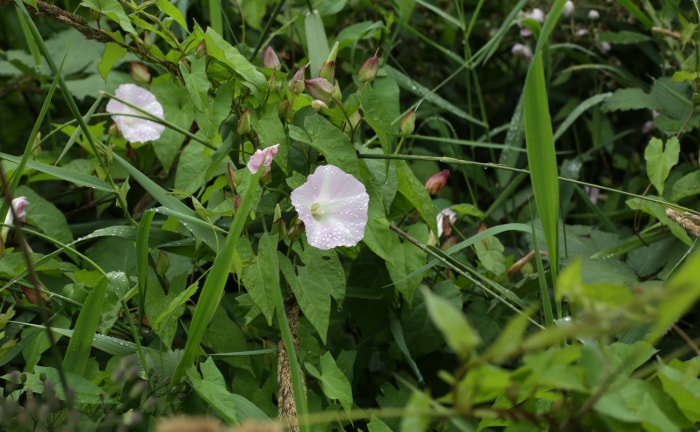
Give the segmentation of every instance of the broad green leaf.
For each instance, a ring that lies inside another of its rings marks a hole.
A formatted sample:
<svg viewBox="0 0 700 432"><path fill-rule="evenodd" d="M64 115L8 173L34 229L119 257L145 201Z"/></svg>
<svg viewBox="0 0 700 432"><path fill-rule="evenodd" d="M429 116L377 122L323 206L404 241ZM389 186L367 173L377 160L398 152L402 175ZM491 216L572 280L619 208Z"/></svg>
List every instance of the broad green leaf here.
<svg viewBox="0 0 700 432"><path fill-rule="evenodd" d="M663 141L655 137L650 140L645 150L644 156L646 161L647 174L651 182L657 190L659 195L663 195L665 182L672 168L678 163L680 151L680 144L677 138L674 136L667 139L665 145Z"/></svg>
<svg viewBox="0 0 700 432"><path fill-rule="evenodd" d="M492 236L485 239L479 242L474 243L474 248L480 263L487 270L497 276L502 276L506 270L504 253L505 249L502 243L497 238Z"/></svg>
<svg viewBox="0 0 700 432"><path fill-rule="evenodd" d="M330 52L324 26L323 21L318 11L311 11L306 13L305 18L305 32L307 44L308 57L311 65L310 66L311 77L317 77L321 67L328 57Z"/></svg>
<svg viewBox="0 0 700 432"><path fill-rule="evenodd" d="M211 407L218 413L227 424L231 425L239 423L235 401L232 394L226 387L225 380L223 376L216 366L212 358L209 358L199 365L202 372L202 376L192 367L187 370L187 376L190 380L192 387L199 396Z"/></svg>
<svg viewBox="0 0 700 432"><path fill-rule="evenodd" d="M15 196L26 196L30 204L26 209L27 217L31 224L35 225L46 235L64 244L67 244L73 241L73 236L63 212L58 209L55 205L42 197L27 186L20 186L15 192Z"/></svg>
<svg viewBox="0 0 700 432"><path fill-rule="evenodd" d="M659 367L657 372L657 376L661 383L664 392L670 396L676 403L685 416L692 422L696 422L700 421L700 404L697 403L700 399L700 380L695 372L697 371L697 360L695 368L690 367L686 364L677 359L673 359L668 365L659 362ZM694 362L692 360L687 363Z"/></svg>
<svg viewBox="0 0 700 432"><path fill-rule="evenodd" d="M247 86L256 93L262 91L266 86L266 77L235 48L210 27L205 34L205 39L207 50L207 54L229 66L236 73L243 79Z"/></svg>
<svg viewBox="0 0 700 432"><path fill-rule="evenodd" d="M208 111L208 93L210 85L206 73L206 67L207 61L206 56L192 61L187 65L180 63L180 74L182 77L189 95L189 101L194 107L196 111L203 112ZM206 136L211 136L210 131L205 130Z"/></svg>
<svg viewBox="0 0 700 432"><path fill-rule="evenodd" d="M300 309L305 317L310 321L318 333L323 343L326 343L331 307L331 291L332 287L321 269L314 267L314 263L310 262L308 265L299 267L297 276L291 263L288 258L280 253L278 253L279 266L285 278L291 287Z"/></svg>
<svg viewBox="0 0 700 432"><path fill-rule="evenodd" d="M398 129L398 125L392 123L392 119L385 105L394 101L388 101L382 98L375 92L373 87L365 84L359 92L360 105L363 114L363 118L372 128L379 139L382 149L385 154L390 154L393 150L393 145Z"/></svg>
<svg viewBox="0 0 700 432"><path fill-rule="evenodd" d="M159 10L175 20L182 28L183 30L187 31L188 27L185 18L178 8L174 4L168 0L156 0L156 4Z"/></svg>
<svg viewBox="0 0 700 432"><path fill-rule="evenodd" d="M278 240L277 235L271 235L265 232L259 240L258 249L258 255L253 258L251 263L243 267L242 278L246 289L255 304L261 311L271 326L276 306L274 302L275 294L273 290L277 290L279 285L279 265L277 253L277 248ZM245 243L241 241L241 246Z"/></svg>
<svg viewBox="0 0 700 432"><path fill-rule="evenodd" d="M337 128L332 123L322 116L315 113L306 117L304 121L304 128L311 138L309 144L323 155L328 163L336 166L348 173L359 179L361 178L360 173L358 159L355 151L347 135L339 132Z"/></svg>
<svg viewBox="0 0 700 432"><path fill-rule="evenodd" d="M673 184L670 196L670 201L674 202L678 202L683 199L695 195L700 194L700 170L695 170L685 175L673 183Z"/></svg>
<svg viewBox="0 0 700 432"><path fill-rule="evenodd" d="M205 174L210 164L210 158L206 156L206 148L198 143L190 142L183 150L180 155L179 161L176 167L174 184L174 188L187 194L193 194L201 187L205 184Z"/></svg>
<svg viewBox="0 0 700 432"><path fill-rule="evenodd" d="M438 296L425 287L421 287L421 291L425 299L428 312L433 322L443 335L448 346L462 359L467 359L471 354L473 349L477 347L481 342L478 334L470 325L467 321L461 310L457 309L448 301Z"/></svg>
<svg viewBox="0 0 700 432"><path fill-rule="evenodd" d="M102 388L80 375L69 370L65 370L65 374L66 380L73 394L73 403L91 405L113 405L115 402ZM27 373L27 380L24 384L25 389L31 389L34 393L41 394L45 391L44 383L41 378L44 377L52 383L58 400L65 401L66 397L57 369L52 367L35 366L34 373Z"/></svg>
<svg viewBox="0 0 700 432"><path fill-rule="evenodd" d="M393 432L389 426L377 417L373 415L370 420L367 426L369 432Z"/></svg>
<svg viewBox="0 0 700 432"><path fill-rule="evenodd" d="M454 393L457 399L455 402L457 406L465 406L481 404L494 400L505 392L508 387L512 385L511 380L511 374L505 370L490 364L482 364L469 369L464 377L458 382Z"/></svg>
<svg viewBox="0 0 700 432"><path fill-rule="evenodd" d="M399 266L394 256L394 250L400 243L395 233L391 232L386 215L386 210L382 202L381 192L371 185L367 189L370 199L368 207L368 220L363 241L369 248L373 252L385 261L386 265Z"/></svg>
<svg viewBox="0 0 700 432"><path fill-rule="evenodd" d="M402 416L400 430L402 432L425 432L430 424L431 400L429 396L422 392L414 390L411 395L409 402L405 407L406 414Z"/></svg>
<svg viewBox="0 0 700 432"><path fill-rule="evenodd" d="M394 248L394 260L397 265L387 264L387 269L397 289L405 298L406 302L411 306L413 302L414 294L422 279L422 274L417 274L410 276L413 271L426 263L427 253L410 242L404 239L401 243ZM421 223L416 223L408 228L407 233L420 242L424 244L428 243L429 233L427 227Z"/></svg>
<svg viewBox="0 0 700 432"><path fill-rule="evenodd" d="M101 60L98 66L98 70L102 78L106 80L115 63L123 58L127 53L127 48L114 42L109 42L105 44L105 49Z"/></svg>
<svg viewBox="0 0 700 432"><path fill-rule="evenodd" d="M156 96L159 102L162 104L165 118L171 123L187 131L191 126L194 119L194 108L189 99L188 93L180 82L173 81L172 77L168 75L155 78L151 84L150 89ZM172 164L175 160L186 137L178 131L170 128L166 128L160 138L152 144L152 148L165 170L170 170Z"/></svg>
<svg viewBox="0 0 700 432"><path fill-rule="evenodd" d="M98 327L99 332L103 334L108 334L113 325L119 318L123 311L122 306L122 300L126 300L126 296L129 290L129 281L125 272L120 271L114 272L107 273L108 282Z"/></svg>
<svg viewBox="0 0 700 432"><path fill-rule="evenodd" d="M532 371L533 375L533 380L540 386L585 392L586 388L584 381L583 368L576 364L581 355L581 345L572 345L561 348L557 347L551 348L545 351L528 354L524 356L523 361Z"/></svg>
<svg viewBox="0 0 700 432"><path fill-rule="evenodd" d="M330 352L327 352L320 357L320 372L310 363L305 364L307 371L321 382L321 386L325 395L332 400L338 400L347 412L352 408L353 398L351 385L347 378L338 367L335 360Z"/></svg>
<svg viewBox="0 0 700 432"><path fill-rule="evenodd" d="M83 0L81 3L82 6L92 9L97 12L108 17L119 24L122 29L128 33L134 35L138 33L134 28L123 8L117 0Z"/></svg>
<svg viewBox="0 0 700 432"><path fill-rule="evenodd" d="M615 91L604 103L603 107L609 111L621 111L645 109L649 109L649 107L654 106L655 101L652 96L640 89L636 88L623 88Z"/></svg>

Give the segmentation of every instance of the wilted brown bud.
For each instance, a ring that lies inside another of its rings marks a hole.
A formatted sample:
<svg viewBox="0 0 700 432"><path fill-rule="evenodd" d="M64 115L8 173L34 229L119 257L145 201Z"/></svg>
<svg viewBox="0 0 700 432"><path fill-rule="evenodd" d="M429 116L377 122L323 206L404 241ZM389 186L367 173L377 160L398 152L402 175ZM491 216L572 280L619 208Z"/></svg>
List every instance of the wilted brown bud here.
<svg viewBox="0 0 700 432"><path fill-rule="evenodd" d="M377 75L379 66L379 60L377 55L374 55L366 60L361 66L358 73L358 80L362 83L371 81L375 79Z"/></svg>
<svg viewBox="0 0 700 432"><path fill-rule="evenodd" d="M437 173L432 176L426 181L425 186L426 190L428 190L431 195L435 195L445 188L447 183L450 173L449 169L445 169Z"/></svg>
<svg viewBox="0 0 700 432"><path fill-rule="evenodd" d="M151 75L147 67L141 63L133 61L130 65L130 75L134 81L142 83L149 83L151 79Z"/></svg>
<svg viewBox="0 0 700 432"><path fill-rule="evenodd" d="M268 46L264 51L262 61L264 67L272 69L279 70L281 66L278 56L272 48Z"/></svg>
<svg viewBox="0 0 700 432"><path fill-rule="evenodd" d="M405 137L410 135L414 132L415 126L415 122L416 112L413 110L409 110L403 117L400 122L400 136Z"/></svg>

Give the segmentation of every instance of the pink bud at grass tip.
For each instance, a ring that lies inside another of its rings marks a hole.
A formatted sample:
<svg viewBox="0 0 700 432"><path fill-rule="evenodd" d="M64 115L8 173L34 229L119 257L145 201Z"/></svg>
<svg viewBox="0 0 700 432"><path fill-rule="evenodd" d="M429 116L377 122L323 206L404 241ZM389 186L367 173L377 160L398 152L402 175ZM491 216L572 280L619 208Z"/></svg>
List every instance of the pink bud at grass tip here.
<svg viewBox="0 0 700 432"><path fill-rule="evenodd" d="M271 69L279 70L281 66L280 60L275 52L269 45L263 52L262 63L264 67Z"/></svg>
<svg viewBox="0 0 700 432"><path fill-rule="evenodd" d="M166 127L159 123L146 119L146 115L115 99L111 99L106 106L106 111L111 114L113 119L122 135L127 141L135 143L142 143L159 139ZM134 84L122 84L116 89L115 93L116 97L132 105L137 107L155 117L160 119L164 119L163 108L153 93Z"/></svg>
<svg viewBox="0 0 700 432"><path fill-rule="evenodd" d="M332 98L335 92L335 87L332 83L327 80L323 78L318 77L304 80L304 84L307 90L315 100L316 98L325 102L329 102Z"/></svg>
<svg viewBox="0 0 700 432"><path fill-rule="evenodd" d="M437 216L437 225L438 233L437 237L440 238L444 234L445 237L449 237L452 231L452 226L456 221L457 215L455 211L450 208L446 208L441 211Z"/></svg>
<svg viewBox="0 0 700 432"><path fill-rule="evenodd" d="M401 137L406 137L410 135L414 132L415 128L416 113L415 110L409 110L402 118L400 122L399 129Z"/></svg>
<svg viewBox="0 0 700 432"><path fill-rule="evenodd" d="M450 173L450 169L445 169L430 177L425 184L425 188L431 195L435 195L444 189L446 185L449 178Z"/></svg>
<svg viewBox="0 0 700 432"><path fill-rule="evenodd" d="M130 65L130 74L132 78L137 82L146 84L151 81L151 75L147 67L141 63L133 61Z"/></svg>
<svg viewBox="0 0 700 432"><path fill-rule="evenodd" d="M363 184L353 176L332 165L326 165L317 167L314 173L308 176L306 183L291 191L291 201L305 227L309 245L324 250L332 249L339 246L353 246L363 239L365 229L368 219L368 211L369 197Z"/></svg>
<svg viewBox="0 0 700 432"><path fill-rule="evenodd" d="M275 145L268 147L264 149L259 149L252 155L247 164L248 169L255 175L261 166L264 169L269 171L270 166L277 154L280 143Z"/></svg>
<svg viewBox="0 0 700 432"><path fill-rule="evenodd" d="M299 94L303 92L305 87L305 78L306 64L297 70L288 84L289 91L295 94Z"/></svg>
<svg viewBox="0 0 700 432"><path fill-rule="evenodd" d="M378 73L379 63L379 59L377 55L374 55L366 60L361 66L358 72L358 79L361 83L373 81L376 77Z"/></svg>

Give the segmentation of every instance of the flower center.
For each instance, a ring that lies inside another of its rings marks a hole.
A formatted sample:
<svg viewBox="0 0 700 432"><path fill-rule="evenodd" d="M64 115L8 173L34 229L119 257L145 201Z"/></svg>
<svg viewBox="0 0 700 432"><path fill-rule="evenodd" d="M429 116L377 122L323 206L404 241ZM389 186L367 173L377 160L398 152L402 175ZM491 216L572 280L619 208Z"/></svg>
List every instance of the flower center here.
<svg viewBox="0 0 700 432"><path fill-rule="evenodd" d="M310 210L313 217L316 221L320 221L326 213L322 210L320 203L313 203L311 206Z"/></svg>

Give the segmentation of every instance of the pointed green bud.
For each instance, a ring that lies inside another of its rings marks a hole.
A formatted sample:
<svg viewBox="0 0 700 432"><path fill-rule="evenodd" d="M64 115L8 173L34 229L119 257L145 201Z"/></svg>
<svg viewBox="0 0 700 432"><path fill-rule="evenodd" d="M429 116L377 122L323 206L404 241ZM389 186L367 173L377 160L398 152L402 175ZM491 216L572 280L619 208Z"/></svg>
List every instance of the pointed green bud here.
<svg viewBox="0 0 700 432"><path fill-rule="evenodd" d="M327 80L332 83L335 79L335 62L327 62L323 63L319 72L319 77Z"/></svg>
<svg viewBox="0 0 700 432"><path fill-rule="evenodd" d="M246 108L239 119L237 127L237 131L238 135L244 135L249 133L251 129L251 116L250 109Z"/></svg>
<svg viewBox="0 0 700 432"><path fill-rule="evenodd" d="M311 78L313 79L304 80L304 84L307 90L311 95L314 99L318 99L327 102L331 100L334 95L336 87L327 80L323 78Z"/></svg>
<svg viewBox="0 0 700 432"><path fill-rule="evenodd" d="M403 117L400 122L400 136L405 137L412 134L415 129L415 122L416 112L413 110L409 110Z"/></svg>
<svg viewBox="0 0 700 432"><path fill-rule="evenodd" d="M336 60L339 47L339 43L335 42L326 60L326 64L331 62L335 63Z"/></svg>
<svg viewBox="0 0 700 432"><path fill-rule="evenodd" d="M303 92L305 87L304 78L305 80L305 75L306 65L304 65L294 74L292 78L289 82L288 87L290 91L295 94L299 94Z"/></svg>

